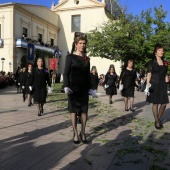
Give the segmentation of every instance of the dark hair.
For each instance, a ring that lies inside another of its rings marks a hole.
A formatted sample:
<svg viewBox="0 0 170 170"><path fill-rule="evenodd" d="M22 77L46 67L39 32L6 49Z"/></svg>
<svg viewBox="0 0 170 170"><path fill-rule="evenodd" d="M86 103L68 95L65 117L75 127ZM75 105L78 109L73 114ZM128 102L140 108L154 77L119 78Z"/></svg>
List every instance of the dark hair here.
<svg viewBox="0 0 170 170"><path fill-rule="evenodd" d="M116 73L115 68L115 67L112 63L109 67L108 72L106 73L110 73L110 69L113 68L115 73Z"/></svg>
<svg viewBox="0 0 170 170"><path fill-rule="evenodd" d="M123 69L125 70L127 68L128 64L129 61L133 61L133 67L132 67L134 70L134 58L133 57L129 57L129 59L128 57L126 61L125 61Z"/></svg>
<svg viewBox="0 0 170 170"><path fill-rule="evenodd" d="M164 49L163 45L161 44L159 44L157 43L154 48L153 55L153 59L157 58L156 57L155 54L159 48L160 49L163 48ZM162 57L162 60L164 60L164 57Z"/></svg>
<svg viewBox="0 0 170 170"><path fill-rule="evenodd" d="M79 44L77 43L81 40L85 40L85 41L87 45L87 35L84 33L79 32L75 32L74 37L74 41L72 45L72 48L71 53L72 55L75 50L75 44ZM86 48L85 46L84 53L86 53Z"/></svg>
<svg viewBox="0 0 170 170"><path fill-rule="evenodd" d="M91 71L91 72L95 69L96 74L98 74L96 66L92 66Z"/></svg>
<svg viewBox="0 0 170 170"><path fill-rule="evenodd" d="M156 50L163 48L164 49L163 45L161 44L156 44L154 48L154 54L158 51Z"/></svg>

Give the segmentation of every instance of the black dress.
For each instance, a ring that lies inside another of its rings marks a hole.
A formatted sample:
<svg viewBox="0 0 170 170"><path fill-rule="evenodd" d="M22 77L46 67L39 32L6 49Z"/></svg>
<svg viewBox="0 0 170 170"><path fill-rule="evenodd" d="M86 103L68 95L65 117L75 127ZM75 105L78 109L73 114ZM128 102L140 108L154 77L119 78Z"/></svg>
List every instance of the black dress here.
<svg viewBox="0 0 170 170"><path fill-rule="evenodd" d="M135 83L137 77L135 69L130 70L126 69L122 71L120 76L120 80L121 80L123 85L122 96L125 97L134 97L134 93Z"/></svg>
<svg viewBox="0 0 170 170"><path fill-rule="evenodd" d="M90 73L90 63L89 58L85 56L85 57L78 56L74 54L68 54L70 55L66 56L65 67L63 76L64 82L64 87L69 87L73 92L73 93L68 95L68 109L70 113L87 113L88 111L88 106L89 96L88 92L90 88L91 90Z"/></svg>
<svg viewBox="0 0 170 170"><path fill-rule="evenodd" d="M95 75L92 73L90 73L91 81L91 86L93 90L97 90L99 82L98 74L95 74Z"/></svg>
<svg viewBox="0 0 170 170"><path fill-rule="evenodd" d="M51 87L50 77L48 72L46 70L42 69L35 68L32 73L32 77L30 85L33 86L34 102L37 103L46 103L47 91L47 89L46 86L48 82L48 86Z"/></svg>
<svg viewBox="0 0 170 170"><path fill-rule="evenodd" d="M32 73L30 72L25 72L23 77L23 81L22 86L25 86L25 90L24 88L26 94L32 94L32 90L31 92L29 88L32 78Z"/></svg>
<svg viewBox="0 0 170 170"><path fill-rule="evenodd" d="M115 72L112 76L110 73L107 73L105 76L105 80L103 84L105 85L105 84L109 86L109 87L106 88L106 94L109 95L117 95L116 80L117 82L117 75Z"/></svg>
<svg viewBox="0 0 170 170"><path fill-rule="evenodd" d="M167 92L167 88L165 80L165 78L167 71L167 66L163 65L159 65L157 62L157 59L153 59L155 60L151 60L148 64L148 72L151 73L151 78L150 82L151 86L149 90L150 94L151 95L147 96L146 101L150 103L157 104L164 104L169 103L168 95Z"/></svg>

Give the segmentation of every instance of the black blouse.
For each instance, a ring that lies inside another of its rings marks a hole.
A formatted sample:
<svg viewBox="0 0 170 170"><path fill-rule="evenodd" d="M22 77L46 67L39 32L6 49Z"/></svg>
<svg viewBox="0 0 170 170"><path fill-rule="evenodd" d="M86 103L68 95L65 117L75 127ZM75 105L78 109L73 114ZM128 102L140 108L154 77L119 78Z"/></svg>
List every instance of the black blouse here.
<svg viewBox="0 0 170 170"><path fill-rule="evenodd" d="M88 57L82 57L74 54L70 54L66 56L65 67L64 73L63 75L64 83L64 87L69 87L74 91L88 90L91 89L90 71L90 61Z"/></svg>

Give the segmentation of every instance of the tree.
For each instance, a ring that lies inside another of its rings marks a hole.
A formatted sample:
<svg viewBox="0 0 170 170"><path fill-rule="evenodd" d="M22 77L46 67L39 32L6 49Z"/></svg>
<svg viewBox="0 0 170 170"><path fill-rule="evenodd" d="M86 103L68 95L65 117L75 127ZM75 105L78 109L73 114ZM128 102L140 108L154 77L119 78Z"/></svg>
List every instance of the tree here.
<svg viewBox="0 0 170 170"><path fill-rule="evenodd" d="M152 15L152 10L150 9L141 12L141 15L135 16L131 14L127 14L123 13L118 20L110 20L99 27L93 30L88 33L88 51L91 56L96 57L100 57L109 59L117 61L118 60L126 61L130 57L135 58L136 68L142 69L146 68L146 64L153 56L153 49L156 43L159 43L164 45L166 52L165 57L170 63L170 34L168 33L170 30L170 23L164 21L166 17L167 12L163 10L162 5L158 8L154 8L154 15Z"/></svg>

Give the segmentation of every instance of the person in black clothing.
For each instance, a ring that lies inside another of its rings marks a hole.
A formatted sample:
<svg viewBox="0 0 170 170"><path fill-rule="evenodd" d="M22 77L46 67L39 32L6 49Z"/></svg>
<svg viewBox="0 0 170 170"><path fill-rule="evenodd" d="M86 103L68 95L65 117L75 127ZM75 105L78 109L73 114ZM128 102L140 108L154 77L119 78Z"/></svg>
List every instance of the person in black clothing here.
<svg viewBox="0 0 170 170"><path fill-rule="evenodd" d="M168 64L163 58L164 53L164 49L162 45L158 44L157 43L154 50L154 54L155 56L153 60L149 61L148 65L147 82L145 92L147 95L146 101L150 103L153 103L152 109L155 120L155 127L156 129L160 129L163 128L163 125L161 121L161 118L165 110L167 102L168 103L169 103L169 99L168 98L166 82L168 83L168 77L166 73L167 73L168 68ZM158 108L159 104L161 106Z"/></svg>
<svg viewBox="0 0 170 170"><path fill-rule="evenodd" d="M137 86L137 79L136 70L134 68L134 60L132 59L128 59L127 63L124 70L123 69L120 75L119 83L119 87L122 87L122 83L123 85L123 89L119 89L122 90L122 95L124 98L125 107L125 111L129 111L128 104L128 98L130 98L130 109L133 113L135 110L133 108L134 98L134 94L135 86Z"/></svg>
<svg viewBox="0 0 170 170"><path fill-rule="evenodd" d="M33 93L30 89L29 87L31 82L32 76L32 70L33 64L32 63L28 63L28 66L26 71L24 75L22 86L22 87L25 91L25 95L27 95L28 102L28 106L31 106L32 104L32 97Z"/></svg>
<svg viewBox="0 0 170 170"><path fill-rule="evenodd" d="M94 91L95 95L96 98L98 96L96 94L99 82L99 79L96 67L94 65L91 70L90 76L91 78L91 87Z"/></svg>
<svg viewBox="0 0 170 170"><path fill-rule="evenodd" d="M90 73L90 61L89 57L86 56L86 46L87 40L85 34L81 33L80 34L76 32L74 40L71 54L70 54L66 56L64 74L63 76L64 80L64 90L67 95L68 93L68 109L70 113L70 116L74 133L73 136L73 141L76 145L80 143L79 137L80 137L83 143L87 143L87 140L85 134L85 130L87 118L88 109L89 93L92 95L94 94L92 88L91 90ZM77 113L80 114L81 122L81 130L80 135L78 135L77 126Z"/></svg>
<svg viewBox="0 0 170 170"><path fill-rule="evenodd" d="M116 74L114 65L110 65L109 69L106 75L105 74L105 79L103 84L105 88L106 92L106 93L109 97L109 104L112 104L113 103L112 98L113 95L117 95L117 90L116 86L117 78L117 74Z"/></svg>
<svg viewBox="0 0 170 170"><path fill-rule="evenodd" d="M37 67L33 70L31 79L29 88L31 92L32 88L33 89L34 101L37 105L38 109L38 116L42 116L43 114L43 106L45 102L46 104L47 91L46 86L48 82L48 87L51 88L51 83L49 74L45 68L44 67L44 62L42 58L38 58L37 61Z"/></svg>

